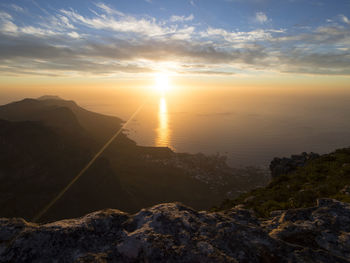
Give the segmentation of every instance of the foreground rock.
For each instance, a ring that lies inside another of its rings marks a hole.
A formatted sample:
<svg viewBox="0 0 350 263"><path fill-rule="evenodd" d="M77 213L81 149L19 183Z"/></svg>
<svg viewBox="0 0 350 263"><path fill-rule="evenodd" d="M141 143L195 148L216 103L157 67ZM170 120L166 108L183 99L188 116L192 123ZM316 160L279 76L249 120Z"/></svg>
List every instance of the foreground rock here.
<svg viewBox="0 0 350 263"><path fill-rule="evenodd" d="M198 212L178 203L161 204L132 215L111 209L95 212L78 219L64 220L48 224L40 225L29 223L21 219L0 219L0 262L164 262L349 262L350 254L350 205L329 199L320 199L317 207L291 210L283 212L273 212L271 218L264 220L256 218L251 211L237 208L222 212Z"/></svg>

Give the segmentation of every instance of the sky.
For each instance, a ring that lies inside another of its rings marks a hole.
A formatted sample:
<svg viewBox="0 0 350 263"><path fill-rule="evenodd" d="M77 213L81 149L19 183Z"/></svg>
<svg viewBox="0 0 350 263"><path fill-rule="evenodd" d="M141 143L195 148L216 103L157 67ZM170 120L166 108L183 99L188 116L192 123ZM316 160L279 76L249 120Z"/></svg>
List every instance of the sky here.
<svg viewBox="0 0 350 263"><path fill-rule="evenodd" d="M74 0L1 0L0 5L0 79L2 83L15 80L26 83L44 79L55 80L67 79L72 82L87 79L104 79L113 80L146 78L160 72L191 79L210 79L214 82L224 80L229 82L238 79L252 79L256 81L268 75L271 81L277 77L285 80L298 79L311 82L321 82L326 79L348 85L350 73L350 0L141 0Z"/></svg>

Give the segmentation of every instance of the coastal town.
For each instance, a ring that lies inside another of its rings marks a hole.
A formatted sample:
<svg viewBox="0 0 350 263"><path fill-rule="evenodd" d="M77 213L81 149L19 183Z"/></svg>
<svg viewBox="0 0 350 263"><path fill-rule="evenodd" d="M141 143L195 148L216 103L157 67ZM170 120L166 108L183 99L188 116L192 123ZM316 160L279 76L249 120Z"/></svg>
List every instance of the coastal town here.
<svg viewBox="0 0 350 263"><path fill-rule="evenodd" d="M212 191L225 191L228 198L237 195L238 192L242 192L242 189L261 187L266 185L270 179L270 172L267 167L246 167L236 168L230 167L227 163L227 156L218 154L207 155L202 153L193 154L185 153L173 153L157 158L150 154L145 154L143 157L149 161L165 167L170 167L183 170L193 178L208 185Z"/></svg>

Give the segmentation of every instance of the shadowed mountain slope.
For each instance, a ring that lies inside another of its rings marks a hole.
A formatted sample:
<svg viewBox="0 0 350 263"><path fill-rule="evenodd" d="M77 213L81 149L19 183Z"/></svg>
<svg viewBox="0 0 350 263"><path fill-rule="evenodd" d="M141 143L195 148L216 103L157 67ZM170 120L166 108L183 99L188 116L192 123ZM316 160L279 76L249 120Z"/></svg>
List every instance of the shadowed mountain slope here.
<svg viewBox="0 0 350 263"><path fill-rule="evenodd" d="M82 168L92 158L92 152L87 146L89 142L85 137L79 137L65 136L56 132L53 128L45 126L38 122L12 122L0 120L0 216L20 216L30 219L52 199ZM99 209L111 207L121 207L127 209L133 206L126 201L130 198L122 189L118 176L112 169L107 159L103 158L98 160L78 183L68 191L62 200L46 215L46 219L62 218L73 215L77 216Z"/></svg>

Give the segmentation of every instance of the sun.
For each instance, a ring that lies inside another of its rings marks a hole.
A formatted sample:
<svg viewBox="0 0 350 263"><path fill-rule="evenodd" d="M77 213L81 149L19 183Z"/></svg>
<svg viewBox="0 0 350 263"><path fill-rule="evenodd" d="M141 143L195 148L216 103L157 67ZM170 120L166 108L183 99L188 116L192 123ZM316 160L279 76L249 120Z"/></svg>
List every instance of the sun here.
<svg viewBox="0 0 350 263"><path fill-rule="evenodd" d="M161 72L163 73L157 73L155 76L155 86L154 86L157 91L163 94L164 94L170 89L169 76L167 73Z"/></svg>

